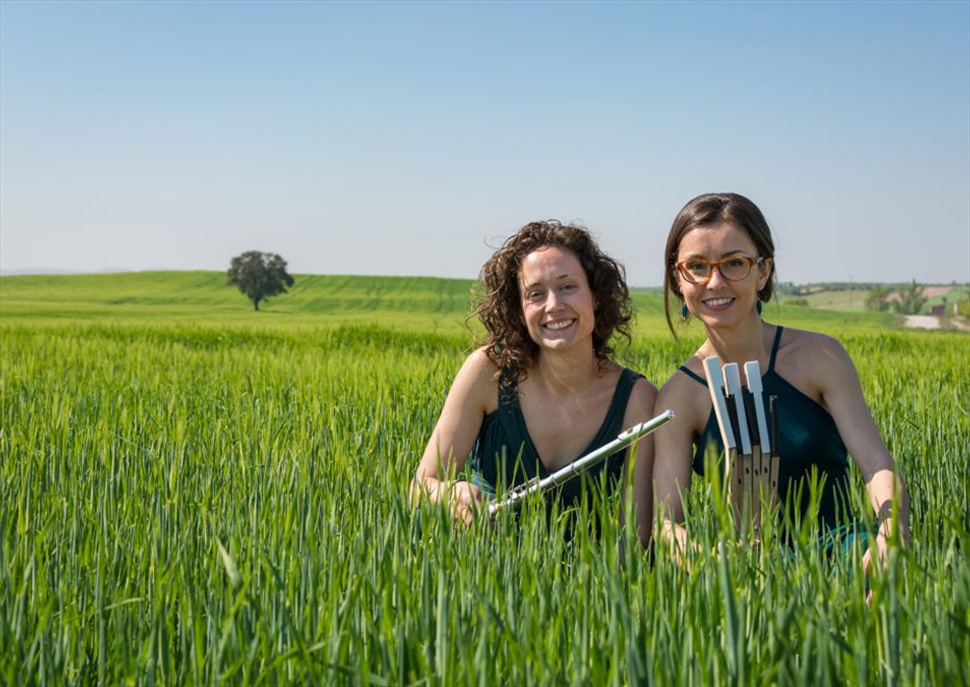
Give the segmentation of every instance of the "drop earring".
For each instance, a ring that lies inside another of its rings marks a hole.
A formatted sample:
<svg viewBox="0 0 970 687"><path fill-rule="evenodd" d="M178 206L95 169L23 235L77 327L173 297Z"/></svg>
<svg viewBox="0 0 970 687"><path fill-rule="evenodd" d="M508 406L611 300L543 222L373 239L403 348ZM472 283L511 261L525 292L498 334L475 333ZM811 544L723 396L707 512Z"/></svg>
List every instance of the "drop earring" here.
<svg viewBox="0 0 970 687"><path fill-rule="evenodd" d="M759 316L761 315L763 307L760 297L756 303L756 310Z"/></svg>
<svg viewBox="0 0 970 687"><path fill-rule="evenodd" d="M682 320L687 321L689 318L690 312L685 302L682 302L681 314Z"/></svg>

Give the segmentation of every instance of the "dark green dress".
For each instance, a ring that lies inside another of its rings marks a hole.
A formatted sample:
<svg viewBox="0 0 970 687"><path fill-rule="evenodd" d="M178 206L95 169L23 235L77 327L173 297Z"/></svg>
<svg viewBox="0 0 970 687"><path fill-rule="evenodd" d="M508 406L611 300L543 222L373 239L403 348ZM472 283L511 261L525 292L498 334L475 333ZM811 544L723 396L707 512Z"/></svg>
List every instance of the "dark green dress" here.
<svg viewBox="0 0 970 687"><path fill-rule="evenodd" d="M778 326L767 372L762 375L765 403L770 396L777 396L778 453L780 457L778 486L780 504L789 503L789 515L794 517L796 513L802 518L808 517L809 491L807 478L814 466L821 477L825 476L817 518L820 532L828 532L852 521L846 500L848 492L848 454L832 416L821 406L793 386L775 371L775 362L784 327ZM724 450L713 407L702 435L695 438L695 451L692 468L697 473L703 475L705 454L712 448L721 456ZM706 387L706 380L682 366L680 370ZM799 494L798 484L805 480Z"/></svg>
<svg viewBox="0 0 970 687"><path fill-rule="evenodd" d="M473 475L472 482L477 484L485 493L494 496L496 489L507 489L524 483L538 475L541 480L551 474L541 462L537 451L529 435L518 399L516 384L499 384L499 407L485 417L470 457L470 465ZM614 440L624 429L623 420L632 389L640 374L623 368L605 419L592 441L578 458ZM575 506L581 497L584 482L598 482L602 472L606 472L607 482L613 486L621 476L626 450L617 453L591 468L578 477L564 482L548 498L557 500L564 507Z"/></svg>

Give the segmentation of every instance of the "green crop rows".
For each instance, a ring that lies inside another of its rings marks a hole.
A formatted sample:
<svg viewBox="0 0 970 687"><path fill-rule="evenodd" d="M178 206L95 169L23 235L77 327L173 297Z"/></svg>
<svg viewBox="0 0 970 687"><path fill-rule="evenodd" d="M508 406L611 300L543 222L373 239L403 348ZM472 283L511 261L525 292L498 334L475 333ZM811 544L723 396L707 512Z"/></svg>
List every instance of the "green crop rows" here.
<svg viewBox="0 0 970 687"><path fill-rule="evenodd" d="M558 520L547 521L530 502L515 522L509 516L456 533L441 510L411 507L405 491L455 372L472 344L464 325L469 282L312 277L258 314L214 272L84 277L3 277L0 292L0 684L372 684L376 685L611 684L970 684L970 337L958 333L897 331L892 318L769 307L768 319L837 334L856 361L873 414L911 492L913 546L892 552L893 570L871 579L877 600L867 607L857 553L832 561L803 546L790 555L718 545L717 492L708 484L694 491L694 528L709 545L685 571L660 555L650 559L619 524L620 497L593 500L605 523L599 539L579 533L565 545ZM659 384L698 342L693 329L675 343L663 328L657 295L637 294L640 318L633 344L619 358Z"/></svg>

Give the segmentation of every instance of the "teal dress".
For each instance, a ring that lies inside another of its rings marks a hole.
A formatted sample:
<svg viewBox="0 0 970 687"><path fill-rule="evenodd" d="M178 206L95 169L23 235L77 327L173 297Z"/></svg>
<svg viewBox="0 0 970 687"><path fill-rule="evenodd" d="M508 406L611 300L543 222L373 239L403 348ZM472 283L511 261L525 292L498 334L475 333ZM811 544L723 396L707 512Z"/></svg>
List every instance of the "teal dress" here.
<svg viewBox="0 0 970 687"><path fill-rule="evenodd" d="M824 533L854 528L848 506L849 463L847 450L832 417L824 408L797 389L775 371L776 358L784 327L778 326L767 371L762 377L765 403L770 396L777 396L778 453L780 457L778 487L779 504L788 504L788 516L816 517L820 532ZM701 437L695 437L695 452L692 465L694 472L703 475L705 454L712 449L722 456L724 449L713 407ZM813 514L808 513L809 501L808 477L814 467L820 476L825 475L818 512ZM706 380L681 365L680 370L706 387Z"/></svg>
<svg viewBox="0 0 970 687"><path fill-rule="evenodd" d="M499 407L485 417L471 454L469 464L472 471L472 481L488 495L494 496L497 488L507 489L520 485L537 476L541 479L551 474L543 464L529 434L518 398L517 385L501 383L499 387ZM624 367L616 387L611 403L604 421L589 445L577 458L613 441L624 429L623 420L634 383L643 376ZM617 453L584 472L581 476L566 481L546 497L551 501L557 501L565 508L576 505L581 499L584 482L598 482L604 470L608 484L615 485L621 476L626 450Z"/></svg>

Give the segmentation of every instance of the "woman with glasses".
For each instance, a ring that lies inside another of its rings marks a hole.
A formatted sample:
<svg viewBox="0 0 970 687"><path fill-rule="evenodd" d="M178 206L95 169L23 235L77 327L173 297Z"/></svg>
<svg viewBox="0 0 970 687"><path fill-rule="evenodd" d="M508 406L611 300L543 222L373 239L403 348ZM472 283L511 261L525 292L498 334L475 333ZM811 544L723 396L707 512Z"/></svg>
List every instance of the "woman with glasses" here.
<svg viewBox="0 0 970 687"><path fill-rule="evenodd" d="M704 194L688 202L674 220L665 249L664 299L668 325L676 338L671 309L685 322L695 317L704 327L707 339L662 387L656 406L674 410L677 420L657 433L653 483L663 537L681 549L687 542L682 498L691 483L692 471L703 475L705 456L725 454L702 362L712 355L722 363L759 362L765 398L777 396L778 502L788 505L789 516L817 519L820 533L840 532L849 536L852 520L846 506L850 454L863 476L870 501L879 522L875 551L884 562L887 537L909 537L907 495L868 408L854 364L839 341L819 333L784 328L761 320L762 304L771 300L775 284L774 243L765 218L754 203L739 194ZM817 513L808 513L809 489L804 481L814 470L824 477ZM648 501L652 485L637 482L637 496ZM867 570L873 549L868 550L862 562Z"/></svg>

